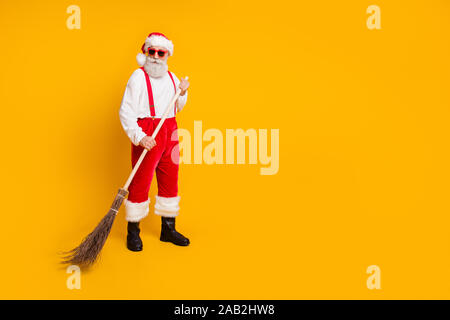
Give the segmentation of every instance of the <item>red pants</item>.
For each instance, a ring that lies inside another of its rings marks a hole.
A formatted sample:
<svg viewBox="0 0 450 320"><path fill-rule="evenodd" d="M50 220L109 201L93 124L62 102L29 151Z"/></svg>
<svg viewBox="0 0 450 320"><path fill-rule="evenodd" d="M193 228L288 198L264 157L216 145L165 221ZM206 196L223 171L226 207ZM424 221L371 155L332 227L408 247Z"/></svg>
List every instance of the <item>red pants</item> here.
<svg viewBox="0 0 450 320"><path fill-rule="evenodd" d="M158 195L156 198L155 213L164 216L176 216L178 213L178 204L179 200L178 193L179 146L176 117L166 119L156 137L156 146L151 149L146 155L135 175L128 189L129 192L126 207L128 221L138 221L147 215L149 201L148 196L154 171L156 174L158 189ZM158 124L161 119L139 118L138 124L146 134L150 136ZM134 167L144 149L143 147L132 144L132 166Z"/></svg>

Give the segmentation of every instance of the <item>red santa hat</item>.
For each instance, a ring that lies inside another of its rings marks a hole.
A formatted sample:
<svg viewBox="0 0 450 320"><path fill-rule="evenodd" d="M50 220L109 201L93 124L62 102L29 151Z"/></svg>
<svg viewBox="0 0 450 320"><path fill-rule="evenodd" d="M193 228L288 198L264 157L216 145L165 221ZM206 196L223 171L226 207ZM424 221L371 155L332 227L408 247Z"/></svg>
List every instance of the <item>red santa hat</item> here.
<svg viewBox="0 0 450 320"><path fill-rule="evenodd" d="M146 57L145 53L149 47L156 46L162 47L168 50L170 56L173 55L174 46L173 45L172 41L168 39L165 35L161 33L154 32L149 34L141 48L142 53L138 53L137 57L136 58L139 65L142 66L144 65L146 61Z"/></svg>

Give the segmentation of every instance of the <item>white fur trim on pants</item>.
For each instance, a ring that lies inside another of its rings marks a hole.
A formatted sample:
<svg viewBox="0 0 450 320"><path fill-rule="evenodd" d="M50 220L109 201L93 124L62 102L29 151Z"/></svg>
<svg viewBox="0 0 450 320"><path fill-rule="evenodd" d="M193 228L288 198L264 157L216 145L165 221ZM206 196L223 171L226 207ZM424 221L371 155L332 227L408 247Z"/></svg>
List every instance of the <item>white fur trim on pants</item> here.
<svg viewBox="0 0 450 320"><path fill-rule="evenodd" d="M127 221L132 222L138 222L142 219L148 215L149 209L150 200L149 198L146 202L136 203L126 200L125 199L126 219Z"/></svg>
<svg viewBox="0 0 450 320"><path fill-rule="evenodd" d="M176 217L179 213L179 204L180 198L179 196L168 198L157 196L156 195L155 210L155 214L158 215L165 217Z"/></svg>

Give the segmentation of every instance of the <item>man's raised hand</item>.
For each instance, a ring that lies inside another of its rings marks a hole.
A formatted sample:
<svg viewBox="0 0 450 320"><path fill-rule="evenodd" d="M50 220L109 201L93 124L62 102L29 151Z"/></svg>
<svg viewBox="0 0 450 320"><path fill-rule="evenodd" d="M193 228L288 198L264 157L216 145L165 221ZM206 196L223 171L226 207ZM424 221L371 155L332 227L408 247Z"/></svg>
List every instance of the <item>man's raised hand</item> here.
<svg viewBox="0 0 450 320"><path fill-rule="evenodd" d="M189 83L187 79L189 78L187 76L186 78L182 78L180 82L179 87L181 90L180 96L184 96L186 92L189 87L190 84Z"/></svg>

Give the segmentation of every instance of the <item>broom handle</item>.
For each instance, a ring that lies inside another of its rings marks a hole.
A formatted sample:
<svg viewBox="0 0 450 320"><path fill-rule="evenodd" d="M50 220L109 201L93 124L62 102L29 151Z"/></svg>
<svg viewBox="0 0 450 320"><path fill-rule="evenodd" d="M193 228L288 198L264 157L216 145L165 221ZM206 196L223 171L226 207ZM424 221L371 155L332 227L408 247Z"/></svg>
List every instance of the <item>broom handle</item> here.
<svg viewBox="0 0 450 320"><path fill-rule="evenodd" d="M153 133L151 137L154 139L158 133L169 113L176 101L179 97L181 92L181 88L178 88L175 95L167 107L162 117ZM145 148L141 155L134 167L123 188L123 189L128 190L128 188L137 171L143 160L148 150L146 149ZM188 77L186 77L187 81Z"/></svg>

